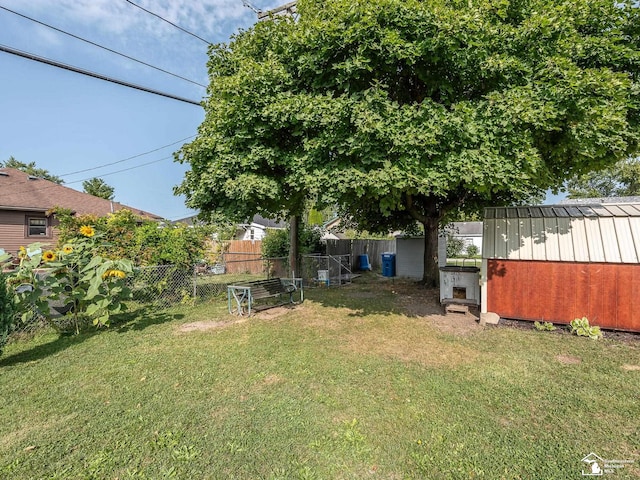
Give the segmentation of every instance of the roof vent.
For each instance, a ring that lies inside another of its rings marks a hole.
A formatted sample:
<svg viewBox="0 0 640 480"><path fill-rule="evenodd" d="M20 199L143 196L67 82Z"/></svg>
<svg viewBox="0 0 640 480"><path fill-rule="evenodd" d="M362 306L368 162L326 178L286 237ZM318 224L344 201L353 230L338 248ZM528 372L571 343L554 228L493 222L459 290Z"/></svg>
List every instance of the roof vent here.
<svg viewBox="0 0 640 480"><path fill-rule="evenodd" d="M9 175L9 173L4 171L0 171L0 176L4 176L8 177Z"/></svg>
<svg viewBox="0 0 640 480"><path fill-rule="evenodd" d="M38 180L39 178L39 177L31 175L28 176L29 180Z"/></svg>

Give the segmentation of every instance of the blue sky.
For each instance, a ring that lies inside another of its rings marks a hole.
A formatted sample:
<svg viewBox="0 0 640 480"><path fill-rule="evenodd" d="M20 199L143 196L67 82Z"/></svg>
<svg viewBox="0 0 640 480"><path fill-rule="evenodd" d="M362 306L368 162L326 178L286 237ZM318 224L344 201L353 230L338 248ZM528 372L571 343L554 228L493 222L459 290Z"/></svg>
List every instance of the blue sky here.
<svg viewBox="0 0 640 480"><path fill-rule="evenodd" d="M174 220L191 214L184 204L184 199L173 195L172 188L180 182L187 167L173 162L172 155L182 143L130 160L120 161L194 135L205 114L201 107L139 91L0 52L0 160L7 160L11 156L25 163L33 162L64 179L67 186L82 191L82 181L97 176L115 188L115 200ZM0 0L0 5L91 41L205 85L207 81L207 45L123 0ZM0 9L0 44L125 81L197 101L205 96L205 89L92 46ZM133 0L139 5L211 42L227 42L232 34L256 22L256 15L238 0ZM279 5L279 1L255 0L249 3L262 10Z"/></svg>
<svg viewBox="0 0 640 480"><path fill-rule="evenodd" d="M172 155L182 143L130 160L123 160L195 135L205 115L201 107L135 90L0 52L0 160L7 160L11 156L25 163L33 162L64 179L67 186L82 191L82 181L97 176L115 188L115 200L175 220L193 214L184 204L184 199L173 195L172 190L181 180L187 167L173 162ZM91 41L205 85L207 81L207 45L123 0L0 0L0 5ZM205 89L100 49L0 9L0 44L125 81L197 101L204 97ZM232 34L253 24L257 16L239 0L132 0L139 5L214 43L227 42ZM275 0L252 0L251 5L266 10L286 2Z"/></svg>

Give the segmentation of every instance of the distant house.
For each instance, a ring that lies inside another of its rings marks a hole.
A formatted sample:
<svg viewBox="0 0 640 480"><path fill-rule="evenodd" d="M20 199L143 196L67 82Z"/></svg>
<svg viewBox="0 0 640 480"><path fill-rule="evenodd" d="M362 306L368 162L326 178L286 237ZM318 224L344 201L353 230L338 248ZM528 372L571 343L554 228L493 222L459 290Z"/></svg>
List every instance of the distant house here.
<svg viewBox="0 0 640 480"><path fill-rule="evenodd" d="M255 215L250 222L239 224L237 230L235 238L237 240L261 240L266 236L268 229L282 230L286 228L287 224L283 221L271 219L267 219L259 215Z"/></svg>
<svg viewBox="0 0 640 480"><path fill-rule="evenodd" d="M481 221L475 221L473 222L454 222L448 226L445 230L448 233L454 238L462 240L464 244L463 252L466 252L467 247L474 245L478 248L478 252L482 252L483 222Z"/></svg>
<svg viewBox="0 0 640 480"><path fill-rule="evenodd" d="M272 219L268 219L256 214L250 221L236 225L236 231L233 240L261 240L265 237L268 230L273 229L281 230L287 228L287 223L282 221ZM191 226L196 225L204 223L200 220L199 220L197 215L192 216L177 220L173 223L182 223ZM216 235L213 240L217 239Z"/></svg>
<svg viewBox="0 0 640 480"><path fill-rule="evenodd" d="M55 206L72 210L76 215L93 214L99 216L104 216L119 210L127 209L136 215L146 219L162 221L160 216L69 188L47 180L27 174L19 170L10 168L0 168L0 248L9 253L16 253L20 246L38 242L54 245L58 239L58 222L54 215L49 213Z"/></svg>

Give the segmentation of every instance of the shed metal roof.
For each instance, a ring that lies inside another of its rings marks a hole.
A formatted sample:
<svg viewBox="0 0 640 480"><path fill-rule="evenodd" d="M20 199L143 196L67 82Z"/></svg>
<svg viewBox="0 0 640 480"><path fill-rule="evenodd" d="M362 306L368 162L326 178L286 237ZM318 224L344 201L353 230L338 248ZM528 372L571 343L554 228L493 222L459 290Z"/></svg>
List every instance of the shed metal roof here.
<svg viewBox="0 0 640 480"><path fill-rule="evenodd" d="M585 205L571 204L543 206L497 207L486 208L485 213L483 240L483 257L499 259L617 263L640 263L640 203L609 203Z"/></svg>

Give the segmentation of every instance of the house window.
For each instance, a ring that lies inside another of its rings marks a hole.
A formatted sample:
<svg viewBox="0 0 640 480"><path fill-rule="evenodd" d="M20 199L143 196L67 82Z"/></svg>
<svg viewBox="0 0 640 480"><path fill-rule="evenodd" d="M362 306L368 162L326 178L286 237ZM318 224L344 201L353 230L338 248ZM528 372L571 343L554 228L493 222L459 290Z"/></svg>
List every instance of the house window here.
<svg viewBox="0 0 640 480"><path fill-rule="evenodd" d="M255 232L254 228L251 228L250 231L250 239L253 240L255 239Z"/></svg>
<svg viewBox="0 0 640 480"><path fill-rule="evenodd" d="M48 236L48 221L46 217L27 217L27 237L44 237Z"/></svg>

